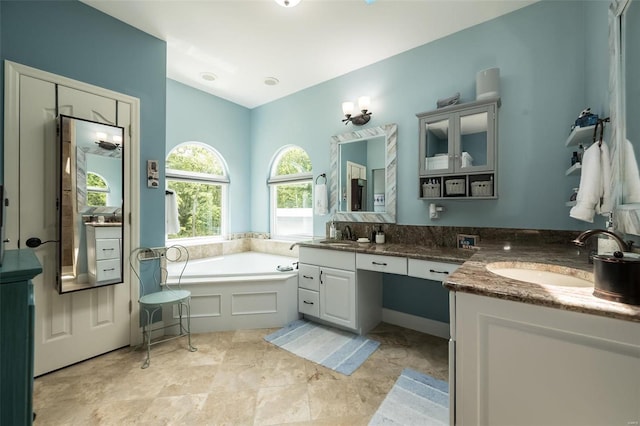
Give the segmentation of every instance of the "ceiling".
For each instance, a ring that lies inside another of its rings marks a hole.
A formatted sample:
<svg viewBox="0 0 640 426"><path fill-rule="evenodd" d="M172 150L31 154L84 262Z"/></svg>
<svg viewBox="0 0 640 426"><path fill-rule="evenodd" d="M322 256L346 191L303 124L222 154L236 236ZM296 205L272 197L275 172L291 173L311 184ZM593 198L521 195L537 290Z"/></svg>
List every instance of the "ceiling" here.
<svg viewBox="0 0 640 426"><path fill-rule="evenodd" d="M165 41L167 45L167 77L249 108L253 108L347 73L485 21L489 20L531 4L537 0L367 0L302 0L298 6L291 8L281 7L272 0L81 0L86 4ZM202 78L203 73L211 73L216 78L210 82ZM266 78L275 78L279 83L275 85L264 84Z"/></svg>

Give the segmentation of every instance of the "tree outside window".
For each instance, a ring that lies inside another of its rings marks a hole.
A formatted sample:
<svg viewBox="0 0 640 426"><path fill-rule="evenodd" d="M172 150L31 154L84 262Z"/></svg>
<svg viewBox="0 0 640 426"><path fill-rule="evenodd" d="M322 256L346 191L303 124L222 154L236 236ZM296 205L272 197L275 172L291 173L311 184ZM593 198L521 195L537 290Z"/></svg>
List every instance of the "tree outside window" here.
<svg viewBox="0 0 640 426"><path fill-rule="evenodd" d="M271 234L280 237L310 237L313 233L313 226L312 167L311 161L306 151L301 148L293 146L284 148L276 157L272 167L271 176L268 182L271 189Z"/></svg>
<svg viewBox="0 0 640 426"><path fill-rule="evenodd" d="M109 187L105 179L99 175L95 173L91 172L87 172L87 206L107 206L107 195L109 191Z"/></svg>
<svg viewBox="0 0 640 426"><path fill-rule="evenodd" d="M211 148L203 144L190 142L178 146L169 153L166 163L166 172L167 188L175 193L177 200L180 229L178 233L168 235L168 239L200 238L205 237L221 237L224 233L226 219L225 211L227 186L229 181L223 161L220 155Z"/></svg>

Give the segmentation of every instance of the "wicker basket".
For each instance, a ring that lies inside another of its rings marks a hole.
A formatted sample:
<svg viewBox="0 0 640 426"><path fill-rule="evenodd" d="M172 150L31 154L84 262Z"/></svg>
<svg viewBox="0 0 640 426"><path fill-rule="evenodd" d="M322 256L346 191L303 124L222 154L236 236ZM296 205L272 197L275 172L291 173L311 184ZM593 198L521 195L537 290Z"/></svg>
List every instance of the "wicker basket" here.
<svg viewBox="0 0 640 426"><path fill-rule="evenodd" d="M447 195L465 195L465 179L450 179L445 182L445 186Z"/></svg>
<svg viewBox="0 0 640 426"><path fill-rule="evenodd" d="M493 181L477 181L471 183L471 197L489 197L493 195Z"/></svg>
<svg viewBox="0 0 640 426"><path fill-rule="evenodd" d="M440 190L441 186L440 183L434 184L430 184L424 183L422 186L422 194L423 198L429 198L440 197L441 195Z"/></svg>

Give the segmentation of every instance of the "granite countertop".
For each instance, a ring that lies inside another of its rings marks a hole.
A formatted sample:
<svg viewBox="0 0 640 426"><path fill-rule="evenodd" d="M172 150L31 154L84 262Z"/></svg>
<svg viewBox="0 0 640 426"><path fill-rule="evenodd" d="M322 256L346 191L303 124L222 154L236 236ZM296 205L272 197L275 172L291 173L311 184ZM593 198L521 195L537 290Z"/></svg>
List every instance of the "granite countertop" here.
<svg viewBox="0 0 640 426"><path fill-rule="evenodd" d="M464 250L453 248L444 248L411 244L391 243L384 244L368 243L362 243L340 240L336 240L334 244L322 242L329 240L320 239L316 240L304 241L297 244L300 246L362 253L404 257L417 259L438 261L461 264L472 257L475 251L471 250Z"/></svg>
<svg viewBox="0 0 640 426"><path fill-rule="evenodd" d="M99 222L86 222L85 224L86 226L101 227L117 227L122 226L122 222L105 222L101 223Z"/></svg>
<svg viewBox="0 0 640 426"><path fill-rule="evenodd" d="M565 287L534 284L503 277L488 271L485 265L495 262L520 262L545 264L547 269L551 271L562 272L569 268L576 270L575 275L593 282L593 266L587 262L586 253L582 252L575 246L559 244L531 245L522 244L505 249L503 244L483 243L479 249L473 250L404 244L382 244L347 242L343 245L322 243L323 239L300 242L299 246L363 253L396 256L463 264L442 283L448 290L463 292L584 313L631 321L640 322L640 306L631 305L604 300L592 295L593 287Z"/></svg>

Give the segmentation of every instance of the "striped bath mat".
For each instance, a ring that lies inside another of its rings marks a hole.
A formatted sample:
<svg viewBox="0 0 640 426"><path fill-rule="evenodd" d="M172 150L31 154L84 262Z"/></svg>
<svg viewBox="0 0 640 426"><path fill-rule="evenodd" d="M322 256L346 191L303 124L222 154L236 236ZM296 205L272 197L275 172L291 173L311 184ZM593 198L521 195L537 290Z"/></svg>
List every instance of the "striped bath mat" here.
<svg viewBox="0 0 640 426"><path fill-rule="evenodd" d="M265 340L282 348L296 355L324 366L345 375L350 375L379 347L379 342L345 331L303 320L296 320L277 331L264 337Z"/></svg>
<svg viewBox="0 0 640 426"><path fill-rule="evenodd" d="M405 368L391 390L387 395L368 425L419 425L423 426L440 425L449 425L449 388L448 383L410 369Z"/></svg>

